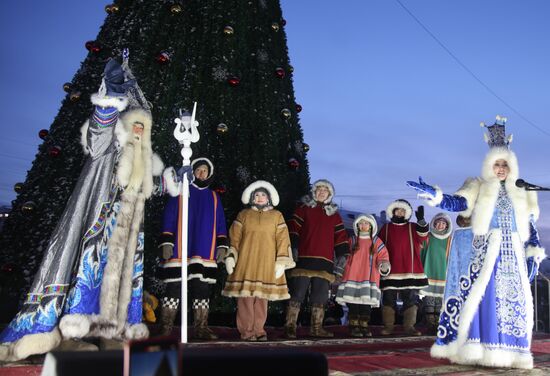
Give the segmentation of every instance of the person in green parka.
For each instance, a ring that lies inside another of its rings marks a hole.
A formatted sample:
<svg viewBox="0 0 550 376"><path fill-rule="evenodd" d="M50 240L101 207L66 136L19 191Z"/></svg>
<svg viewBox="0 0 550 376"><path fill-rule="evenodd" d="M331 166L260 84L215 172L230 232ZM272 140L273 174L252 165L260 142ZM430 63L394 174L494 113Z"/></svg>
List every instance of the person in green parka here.
<svg viewBox="0 0 550 376"><path fill-rule="evenodd" d="M438 319L442 305L442 300L445 288L447 263L452 236L452 223L450 217L444 213L438 213L433 218L430 224L430 231L428 241L424 243L421 253L421 259L424 269L424 271L428 278L429 286L421 290L420 294L424 296L423 302L425 319L430 333L435 335Z"/></svg>

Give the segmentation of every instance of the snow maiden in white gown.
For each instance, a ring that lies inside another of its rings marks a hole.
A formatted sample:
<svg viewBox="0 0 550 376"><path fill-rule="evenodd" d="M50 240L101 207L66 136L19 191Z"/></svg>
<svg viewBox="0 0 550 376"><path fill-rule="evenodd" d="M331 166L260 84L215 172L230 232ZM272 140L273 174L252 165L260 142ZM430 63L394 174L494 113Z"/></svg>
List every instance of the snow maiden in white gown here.
<svg viewBox="0 0 550 376"><path fill-rule="evenodd" d="M516 187L515 182L519 175L517 157L508 147L510 139L505 137L504 122L497 116L497 122L492 126L487 127L489 131L487 140L491 148L484 160L481 177L466 180L463 186L453 195L442 194L441 190L422 182L408 182L408 185L420 192L419 197L425 198L430 205L457 212L464 217L471 217L473 241L458 250L459 254L448 266L450 271L467 263L468 269L463 268L458 278L458 286L447 286L438 328L437 339L431 350L432 357L447 358L453 363L482 365L494 367L533 368L533 358L530 350L532 334L534 310L530 282L536 275L539 263L546 255L540 244L535 225L539 212L536 192ZM507 170L507 175L497 171L501 165Z"/></svg>

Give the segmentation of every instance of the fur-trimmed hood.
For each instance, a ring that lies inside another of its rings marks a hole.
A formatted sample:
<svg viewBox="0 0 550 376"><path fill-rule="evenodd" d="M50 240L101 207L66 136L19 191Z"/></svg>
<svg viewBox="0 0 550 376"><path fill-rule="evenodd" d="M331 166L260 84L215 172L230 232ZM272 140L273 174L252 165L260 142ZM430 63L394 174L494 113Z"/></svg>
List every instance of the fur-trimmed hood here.
<svg viewBox="0 0 550 376"><path fill-rule="evenodd" d="M430 222L430 233L434 236L439 239L444 239L448 238L451 235L453 228L451 217L444 213L439 213L434 216ZM436 231L434 226L436 221L440 220L438 219L444 219L447 223L447 227L446 231L442 234L438 234Z"/></svg>
<svg viewBox="0 0 550 376"><path fill-rule="evenodd" d="M338 211L338 205L332 202L326 204L322 204L323 209L324 209L327 216L330 216L334 214ZM316 207L319 203L313 198L311 194L309 194L302 197L301 202L305 205L312 208Z"/></svg>
<svg viewBox="0 0 550 376"><path fill-rule="evenodd" d="M274 186L270 183L266 181L262 180L258 180L247 187L242 193L241 200L244 205L249 205L251 196L254 191L259 188L265 188L269 193L270 197L271 205L275 207L279 204L279 196L277 191Z"/></svg>
<svg viewBox="0 0 550 376"><path fill-rule="evenodd" d="M206 188L210 186L214 179L214 165L209 159L204 157L201 157L191 161L191 164L193 172L199 165L206 164L208 167L209 171L208 175L205 180L201 181L195 178L192 184L196 186L197 188L202 189Z"/></svg>
<svg viewBox="0 0 550 376"><path fill-rule="evenodd" d="M357 217L356 218L353 223L353 229L356 236L358 236L359 231L358 229L358 225L360 221L365 220L369 222L371 224L372 228L372 232L373 236L377 234L378 233L378 229L376 220L373 215L367 214L362 214Z"/></svg>
<svg viewBox="0 0 550 376"><path fill-rule="evenodd" d="M333 184L329 181L325 179L319 179L313 183L310 192L311 192L311 196L314 200L315 196L315 192L318 187L323 186L327 187L330 193L329 192L329 196L324 202L325 204L329 204L331 202L335 195L335 190Z"/></svg>
<svg viewBox="0 0 550 376"><path fill-rule="evenodd" d="M405 221L409 221L412 215L412 208L411 204L407 201L403 199L398 199L389 204L387 208L386 209L386 217L390 222L393 216L393 211L398 208L402 208L406 211L405 216Z"/></svg>
<svg viewBox="0 0 550 376"><path fill-rule="evenodd" d="M536 192L523 189L515 186L516 179L520 176L517 158L513 152L505 148L494 148L487 153L482 165L482 178L469 178L455 194L464 197L467 203L467 209L459 214L466 217L471 216L472 230L475 235L483 235L488 233L501 183L494 173L493 166L496 160L503 159L507 161L510 171L504 184L508 195L513 204L516 224L521 240L526 242L529 237L529 218L531 214L536 221L539 215L538 199Z"/></svg>
<svg viewBox="0 0 550 376"><path fill-rule="evenodd" d="M327 199L323 203L323 208L328 216L335 214L338 210L338 205L332 202L335 195L335 190L333 184L329 181L325 179L319 179L313 183L309 194L302 197L301 202L305 205L309 207L315 207L319 204L315 199L315 192L318 187L323 186L327 187L329 191L329 195Z"/></svg>
<svg viewBox="0 0 550 376"><path fill-rule="evenodd" d="M519 176L519 167L517 158L514 152L506 148L502 147L493 147L486 155L482 167L481 176L485 181L498 180L498 179L495 175L493 168L494 165L497 160L502 159L506 161L509 167L509 173L506 180L511 181L514 185Z"/></svg>

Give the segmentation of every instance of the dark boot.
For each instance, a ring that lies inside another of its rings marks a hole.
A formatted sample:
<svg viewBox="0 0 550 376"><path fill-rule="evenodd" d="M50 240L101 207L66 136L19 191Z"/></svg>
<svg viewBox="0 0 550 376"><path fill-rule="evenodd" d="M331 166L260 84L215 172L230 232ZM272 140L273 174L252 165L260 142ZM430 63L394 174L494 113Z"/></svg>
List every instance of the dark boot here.
<svg viewBox="0 0 550 376"><path fill-rule="evenodd" d="M320 304L313 304L311 308L311 315L310 334L312 337L329 338L334 337L334 333L326 331L322 326L325 313L324 305Z"/></svg>
<svg viewBox="0 0 550 376"><path fill-rule="evenodd" d="M403 327L406 334L413 336L420 336L422 333L417 330L414 326L416 322L417 314L417 307L415 304L414 306L408 307L403 313Z"/></svg>
<svg viewBox="0 0 550 376"><path fill-rule="evenodd" d="M434 313L426 313L425 316L427 332L430 335L435 335L437 331L436 316Z"/></svg>
<svg viewBox="0 0 550 376"><path fill-rule="evenodd" d="M392 307L388 306L383 306L382 313L382 315L384 327L381 332L381 334L385 336L393 334L394 330L395 318L395 311Z"/></svg>
<svg viewBox="0 0 550 376"><path fill-rule="evenodd" d="M363 337L363 332L361 331L360 324L360 316L355 314L351 315L349 315L349 324L350 336L355 337Z"/></svg>
<svg viewBox="0 0 550 376"><path fill-rule="evenodd" d="M291 339L296 339L297 337L296 333L297 327L297 320L300 310L301 303L299 302L290 300L287 308L285 325L284 326L284 334L286 338Z"/></svg>
<svg viewBox="0 0 550 376"><path fill-rule="evenodd" d="M361 331L364 337L372 337L372 333L371 332L368 328L368 325L370 320L370 316L366 315L361 315L359 319L359 323Z"/></svg>
<svg viewBox="0 0 550 376"><path fill-rule="evenodd" d="M167 336L171 335L175 319L178 311L177 308L171 308L162 306L161 308L159 322L160 326L160 330L159 335L162 336Z"/></svg>
<svg viewBox="0 0 550 376"><path fill-rule="evenodd" d="M199 307L193 309L194 317L194 339L210 340L214 340L218 339L218 336L214 334L214 333L208 326L208 319L209 309L205 307Z"/></svg>

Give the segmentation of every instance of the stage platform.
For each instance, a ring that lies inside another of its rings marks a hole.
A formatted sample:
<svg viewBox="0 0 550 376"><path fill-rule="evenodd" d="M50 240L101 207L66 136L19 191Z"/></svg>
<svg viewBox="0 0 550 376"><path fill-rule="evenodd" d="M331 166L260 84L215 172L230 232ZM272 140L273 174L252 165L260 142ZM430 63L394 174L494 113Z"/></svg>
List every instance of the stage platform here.
<svg viewBox="0 0 550 376"><path fill-rule="evenodd" d="M329 376L361 375L546 375L550 374L550 335L545 333L535 333L532 348L536 367L532 370L501 369L456 365L451 364L445 360L432 359L428 353L434 339L432 336L409 337L400 334L399 327L394 336L381 338L378 334L382 327L372 327L374 337L359 339L347 337L347 326L326 327L336 333L335 338L319 340L307 336L307 328L299 328L297 340L282 340L282 328L267 328L269 338L268 342L240 342L236 328L213 327L220 338L217 342L202 342L192 341L186 346L196 350L200 349L204 350L226 348L240 348L260 351L274 348L307 350L324 354L328 360ZM0 376L37 376L41 373L44 356L34 356L16 363L1 364ZM176 327L174 334L178 333Z"/></svg>

